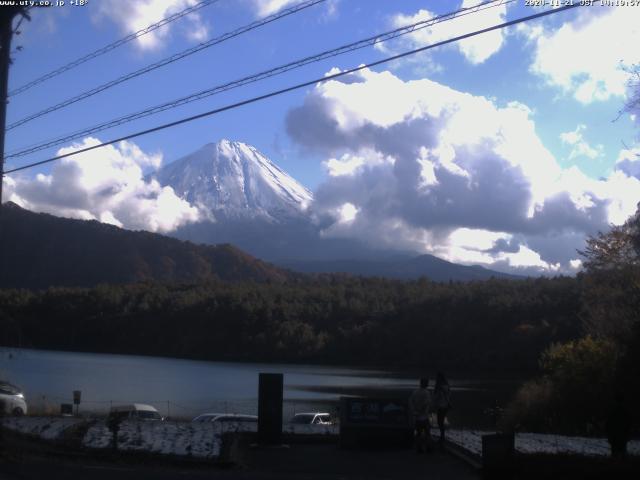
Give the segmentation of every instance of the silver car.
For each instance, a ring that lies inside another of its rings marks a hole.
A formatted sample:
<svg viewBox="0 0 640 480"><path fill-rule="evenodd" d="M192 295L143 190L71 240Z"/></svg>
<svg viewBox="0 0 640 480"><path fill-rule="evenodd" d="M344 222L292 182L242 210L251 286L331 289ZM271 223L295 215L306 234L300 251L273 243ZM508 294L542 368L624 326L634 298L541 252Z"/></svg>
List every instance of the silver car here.
<svg viewBox="0 0 640 480"><path fill-rule="evenodd" d="M20 388L10 383L4 381L0 381L0 411L5 414L9 414L19 416L27 414L27 405L23 393Z"/></svg>

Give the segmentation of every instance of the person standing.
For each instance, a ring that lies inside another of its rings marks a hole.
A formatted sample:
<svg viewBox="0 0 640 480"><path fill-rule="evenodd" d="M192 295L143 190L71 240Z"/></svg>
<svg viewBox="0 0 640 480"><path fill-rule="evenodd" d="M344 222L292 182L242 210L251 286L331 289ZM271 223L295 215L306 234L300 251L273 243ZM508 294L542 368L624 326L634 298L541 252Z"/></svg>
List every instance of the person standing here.
<svg viewBox="0 0 640 480"><path fill-rule="evenodd" d="M624 397L622 393L616 393L614 399L614 403L609 413L606 424L607 439L610 445L612 458L619 460L625 458L627 453L627 444L630 439L631 433L631 422L632 424L631 414L624 401Z"/></svg>
<svg viewBox="0 0 640 480"><path fill-rule="evenodd" d="M438 372L433 394L433 403L437 416L437 421L440 432L439 442L443 443L445 439L445 423L446 417L451 405L450 402L450 387L443 373Z"/></svg>
<svg viewBox="0 0 640 480"><path fill-rule="evenodd" d="M415 445L417 453L423 453L430 445L431 440L430 435L429 413L431 405L431 395L428 389L429 382L428 378L420 378L420 388L416 389L411 395L409 399L409 405L414 418L415 432Z"/></svg>

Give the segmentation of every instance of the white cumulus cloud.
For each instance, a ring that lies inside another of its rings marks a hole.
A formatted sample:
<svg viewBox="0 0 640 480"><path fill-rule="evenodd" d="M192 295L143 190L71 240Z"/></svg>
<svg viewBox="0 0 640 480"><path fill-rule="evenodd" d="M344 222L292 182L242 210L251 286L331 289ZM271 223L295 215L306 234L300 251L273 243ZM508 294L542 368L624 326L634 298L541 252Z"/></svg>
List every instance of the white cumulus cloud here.
<svg viewBox="0 0 640 480"><path fill-rule="evenodd" d="M296 4L302 3L303 0L253 0L254 5L257 12L258 16L263 17L270 15L285 8L289 7Z"/></svg>
<svg viewBox="0 0 640 480"><path fill-rule="evenodd" d="M133 1L111 0L101 0L96 6L94 21L99 21L103 18L107 18L116 23L124 34L134 33L175 13L197 4L200 0L139 0ZM135 40L137 46L143 50L152 50L161 48L169 37L171 31L175 28L180 28L180 23L189 22L186 28L182 24L182 31L188 39L199 42L203 41L209 36L209 29L200 12L194 12L183 19L173 22L151 32L141 36Z"/></svg>
<svg viewBox="0 0 640 480"><path fill-rule="evenodd" d="M603 145L599 145L592 147L584 138L583 133L586 129L585 124L580 124L572 131L561 133L559 137L564 144L571 146L571 150L569 156L569 160L584 158L595 159L603 155L604 149Z"/></svg>
<svg viewBox="0 0 640 480"><path fill-rule="evenodd" d="M325 156L328 176L316 191L312 209L325 227L325 235L358 238L380 247L413 248L456 262L477 263L519 271L556 273L575 271L576 249L583 248L586 236L608 228L609 222L620 223L635 212L640 196L640 180L630 174L629 156L622 157L617 167L607 179L591 179L576 167L563 169L537 136L531 110L525 105L515 102L499 107L493 100L459 91L427 79L404 81L387 71L378 73L366 69L341 81L334 80L315 86L302 105L290 111L287 118L287 131L296 142ZM357 211L356 215L346 223L344 214ZM568 141L580 140L569 134Z"/></svg>
<svg viewBox="0 0 640 480"><path fill-rule="evenodd" d="M436 43L477 30L482 29L505 22L507 8L507 4L501 4L494 7L481 10L446 21L435 24L427 28L420 28L409 34L400 41L402 45L416 48ZM503 30L495 30L471 38L462 40L452 45L472 64L481 64L501 49L505 41L505 34ZM417 12L409 15L397 14L392 17L392 24L394 28L399 28L419 22L426 22L438 16L438 14L426 9L421 9ZM484 0L464 0L458 8L469 8L479 5ZM385 44L377 44L379 48L384 50L388 48Z"/></svg>
<svg viewBox="0 0 640 480"><path fill-rule="evenodd" d="M265 17L276 13L282 10L304 2L306 0L251 0L254 9L258 17ZM337 7L339 0L327 0L324 4L323 18L326 19L335 16L337 13Z"/></svg>
<svg viewBox="0 0 640 480"><path fill-rule="evenodd" d="M640 147L636 147L638 148L623 149L620 153L616 162L616 168L624 173L628 176L640 179Z"/></svg>
<svg viewBox="0 0 640 480"><path fill-rule="evenodd" d="M519 29L533 39L534 51L531 71L543 77L551 85L557 87L580 102L586 104L596 101L605 101L612 97L623 97L626 93L626 87L630 77L627 68L640 62L640 14L640 8L598 6L587 8L581 8L576 16L572 16L558 28Z"/></svg>
<svg viewBox="0 0 640 480"><path fill-rule="evenodd" d="M62 159L52 169L50 174L38 174L35 178L17 177L7 177L5 181L7 192L6 199L34 211L51 213L55 215L88 220L92 219L130 229L141 229L156 232L167 232L187 223L197 221L200 216L198 209L178 197L171 187L163 187L155 180L145 178L144 169L156 169L161 165L162 155L151 155L144 152L134 143L124 141L114 146L108 146ZM59 156L101 143L97 138L86 138L83 142L59 150Z"/></svg>

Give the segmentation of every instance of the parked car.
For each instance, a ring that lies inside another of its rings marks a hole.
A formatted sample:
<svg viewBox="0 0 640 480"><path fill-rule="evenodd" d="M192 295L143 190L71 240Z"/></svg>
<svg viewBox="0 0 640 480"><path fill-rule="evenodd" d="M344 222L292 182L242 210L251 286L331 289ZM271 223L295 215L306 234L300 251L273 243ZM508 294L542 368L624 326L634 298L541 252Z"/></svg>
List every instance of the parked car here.
<svg viewBox="0 0 640 480"><path fill-rule="evenodd" d="M149 421L160 421L164 420L156 408L150 405L135 403L125 405L115 406L111 408L109 415L109 420L116 420L120 421L128 419L135 419Z"/></svg>
<svg viewBox="0 0 640 480"><path fill-rule="evenodd" d="M334 423L334 421L330 413L322 412L312 412L310 413L298 413L294 415L290 421L291 424L321 425L330 425Z"/></svg>
<svg viewBox="0 0 640 480"><path fill-rule="evenodd" d="M218 423L227 422L239 422L258 423L258 417L254 415L238 414L209 413L208 413L204 413L194 418L191 422L214 422Z"/></svg>
<svg viewBox="0 0 640 480"><path fill-rule="evenodd" d="M20 388L8 382L0 381L0 408L4 414L10 414L18 416L27 414L27 404L25 400L24 395Z"/></svg>

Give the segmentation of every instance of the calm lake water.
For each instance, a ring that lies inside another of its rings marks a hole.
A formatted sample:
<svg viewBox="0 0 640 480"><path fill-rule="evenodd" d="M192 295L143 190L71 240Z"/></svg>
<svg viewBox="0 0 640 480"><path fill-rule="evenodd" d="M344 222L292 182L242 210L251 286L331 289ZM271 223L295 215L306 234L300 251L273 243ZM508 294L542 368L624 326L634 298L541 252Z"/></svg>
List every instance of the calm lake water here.
<svg viewBox="0 0 640 480"><path fill-rule="evenodd" d="M343 395L408 395L417 386L417 380L397 372L325 366L194 361L168 358L125 355L78 353L6 348L0 347L0 379L8 380L24 389L31 411L58 413L60 403L72 403L72 392L79 389L82 393L81 413L104 413L113 405L135 402L153 404L162 414L175 418L189 418L204 412L256 413L259 372L284 373L285 418L299 411L335 410L339 397ZM503 406L520 382L509 380L495 380L454 378L449 380L452 387L452 403L451 422L479 428L491 422L483 411L497 402Z"/></svg>

